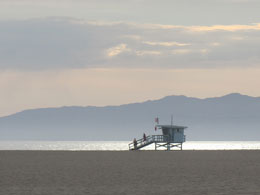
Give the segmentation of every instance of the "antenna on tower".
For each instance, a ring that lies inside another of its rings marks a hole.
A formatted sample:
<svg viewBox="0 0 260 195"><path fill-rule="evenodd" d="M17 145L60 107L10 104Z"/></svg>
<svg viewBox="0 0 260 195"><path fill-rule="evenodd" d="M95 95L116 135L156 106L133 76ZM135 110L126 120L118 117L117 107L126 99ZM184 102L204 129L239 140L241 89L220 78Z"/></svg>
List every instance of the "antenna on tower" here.
<svg viewBox="0 0 260 195"><path fill-rule="evenodd" d="M171 126L173 126L173 115L171 115Z"/></svg>

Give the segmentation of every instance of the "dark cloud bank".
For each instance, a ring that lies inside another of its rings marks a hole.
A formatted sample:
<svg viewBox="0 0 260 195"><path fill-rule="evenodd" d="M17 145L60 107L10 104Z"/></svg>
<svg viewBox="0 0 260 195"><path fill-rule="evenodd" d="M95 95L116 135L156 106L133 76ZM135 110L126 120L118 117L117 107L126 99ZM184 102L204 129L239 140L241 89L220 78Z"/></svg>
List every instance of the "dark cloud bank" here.
<svg viewBox="0 0 260 195"><path fill-rule="evenodd" d="M230 67L246 67L259 65L260 37L260 28L249 28L257 25L253 24L244 28L232 30L223 29L211 30L197 30L192 27L176 26L168 26L148 24L126 23L121 22L113 23L91 22L69 18L48 18L44 19L35 19L19 21L0 21L0 69L36 70L49 69L107 67L126 67L151 68L155 67L176 68L195 68Z"/></svg>

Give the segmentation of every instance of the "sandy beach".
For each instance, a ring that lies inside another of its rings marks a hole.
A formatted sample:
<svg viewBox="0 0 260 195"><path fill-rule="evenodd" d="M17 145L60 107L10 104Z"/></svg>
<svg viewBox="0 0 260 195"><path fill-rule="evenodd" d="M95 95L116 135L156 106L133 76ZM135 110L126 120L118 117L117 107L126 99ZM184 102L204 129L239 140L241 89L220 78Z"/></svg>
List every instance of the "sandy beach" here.
<svg viewBox="0 0 260 195"><path fill-rule="evenodd" d="M163 151L132 151L114 152L102 151L98 152L86 151L77 152L61 151L0 151L0 194L3 195L15 194L20 195L36 195L41 194L52 195L111 194L128 194L135 195L148 194L165 195L172 194L183 195L189 194L193 195L214 194L240 195L260 194L260 151L173 151L169 152Z"/></svg>

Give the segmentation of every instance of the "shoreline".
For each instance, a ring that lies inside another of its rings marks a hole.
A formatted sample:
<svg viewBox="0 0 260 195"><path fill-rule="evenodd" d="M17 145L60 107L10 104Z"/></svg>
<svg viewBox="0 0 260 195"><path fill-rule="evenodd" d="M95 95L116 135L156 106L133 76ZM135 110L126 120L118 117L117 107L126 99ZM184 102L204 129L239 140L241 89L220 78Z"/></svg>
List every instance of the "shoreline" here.
<svg viewBox="0 0 260 195"><path fill-rule="evenodd" d="M175 150L169 150L171 151L163 150L138 150L134 151L130 150L1 150L0 148L0 152L116 152L120 153L127 152L134 153L134 152L138 153L138 152L142 153L148 152L146 153L153 152L170 152L168 153L175 152L212 152L216 152L218 151L223 152L227 152L244 151L248 151L259 152L260 150L260 149L227 149L209 150L181 150L183 151Z"/></svg>
<svg viewBox="0 0 260 195"><path fill-rule="evenodd" d="M32 150L43 151L41 150L52 151L56 150L63 151L100 151L98 150L105 151L127 151L129 150L128 146L129 142L124 141L116 142L111 141L107 142L97 142L93 141L91 142L85 141L86 142L79 141L75 141L77 142L71 141L67 142L67 141L60 142L50 141L46 142L36 141L17 141L7 142L9 141L1 142L0 140L0 150ZM183 144L183 150L256 150L260 149L260 141L241 142L241 141L228 142L224 141L220 142L216 141L214 142L206 141L202 142L198 141L194 142L188 141ZM145 150L154 150L154 144L142 148ZM162 147L157 149L163 149Z"/></svg>

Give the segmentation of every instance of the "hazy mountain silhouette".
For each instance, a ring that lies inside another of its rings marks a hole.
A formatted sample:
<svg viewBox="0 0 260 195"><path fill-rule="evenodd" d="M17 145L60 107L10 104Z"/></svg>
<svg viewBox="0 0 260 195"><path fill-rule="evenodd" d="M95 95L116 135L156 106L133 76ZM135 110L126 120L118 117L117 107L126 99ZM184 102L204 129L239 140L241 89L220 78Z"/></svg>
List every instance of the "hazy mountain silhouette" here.
<svg viewBox="0 0 260 195"><path fill-rule="evenodd" d="M160 119L160 124L170 124L171 113L173 114L174 124L183 125L190 127L186 130L187 140L260 140L260 98L243 95L235 93L221 97L201 99L182 96L168 96L159 100L149 101L118 106L95 107L91 106L87 107L72 107L50 108L27 110L5 117L0 118L0 139L3 140L131 140L135 137L140 138L145 131L148 134L160 134L161 132L154 132L154 118L158 116Z"/></svg>

